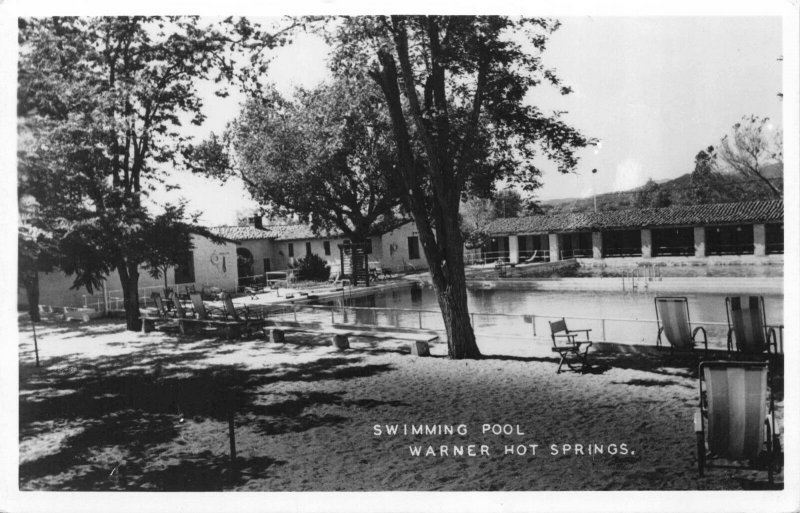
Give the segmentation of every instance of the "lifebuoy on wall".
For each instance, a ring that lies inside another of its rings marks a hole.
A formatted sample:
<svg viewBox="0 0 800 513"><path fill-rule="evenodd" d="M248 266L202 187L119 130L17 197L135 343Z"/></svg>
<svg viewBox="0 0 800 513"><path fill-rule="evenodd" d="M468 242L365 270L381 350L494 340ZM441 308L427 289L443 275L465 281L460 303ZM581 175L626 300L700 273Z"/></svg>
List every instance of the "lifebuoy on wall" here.
<svg viewBox="0 0 800 513"><path fill-rule="evenodd" d="M215 252L210 256L210 260L213 265L218 265L220 260L220 256Z"/></svg>
<svg viewBox="0 0 800 513"><path fill-rule="evenodd" d="M397 251L398 247L397 243L391 243L389 247L390 251L390 255L392 255Z"/></svg>

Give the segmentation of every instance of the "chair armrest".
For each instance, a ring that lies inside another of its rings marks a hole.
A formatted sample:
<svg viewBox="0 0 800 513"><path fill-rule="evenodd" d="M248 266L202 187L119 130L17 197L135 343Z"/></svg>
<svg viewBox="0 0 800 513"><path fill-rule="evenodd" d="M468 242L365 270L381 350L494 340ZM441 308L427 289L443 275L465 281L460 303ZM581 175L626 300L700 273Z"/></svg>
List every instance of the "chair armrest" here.
<svg viewBox="0 0 800 513"><path fill-rule="evenodd" d="M556 333L558 334L553 334L551 335L555 338L568 339L568 342L574 344L575 342L576 335L567 333Z"/></svg>
<svg viewBox="0 0 800 513"><path fill-rule="evenodd" d="M593 330L591 329L570 329L569 332L572 333L576 333L585 332L587 333Z"/></svg>
<svg viewBox="0 0 800 513"><path fill-rule="evenodd" d="M700 326L696 326L698 327L695 327L692 333L692 341L695 342L697 335L697 333L702 331L703 337L704 348L707 352L708 348L707 345L708 347L707 333L704 327Z"/></svg>
<svg viewBox="0 0 800 513"><path fill-rule="evenodd" d="M774 328L770 326L765 326L766 332L768 349L770 344L770 337L771 339L775 354L777 354L778 350L777 345L777 336L776 332Z"/></svg>

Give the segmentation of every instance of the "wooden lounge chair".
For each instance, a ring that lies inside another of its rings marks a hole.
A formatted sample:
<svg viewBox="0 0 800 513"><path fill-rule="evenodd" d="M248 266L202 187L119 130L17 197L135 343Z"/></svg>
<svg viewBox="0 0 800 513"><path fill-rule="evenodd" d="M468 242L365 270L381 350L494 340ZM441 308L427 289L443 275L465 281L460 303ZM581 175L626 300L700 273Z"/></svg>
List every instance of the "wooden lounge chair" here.
<svg viewBox="0 0 800 513"><path fill-rule="evenodd" d="M164 318L171 317L175 316L170 312L170 310L159 292L153 292L151 295L151 299L153 300L156 310L158 316Z"/></svg>
<svg viewBox="0 0 800 513"><path fill-rule="evenodd" d="M227 339L231 339L240 335L243 323L239 321L226 319L222 309L207 307L204 303L199 293L195 293L190 295L194 308L194 314L189 316L178 297L173 297L176 313L175 320L176 318L181 333L186 334L190 327L200 328L207 327L215 328L223 330Z"/></svg>
<svg viewBox="0 0 800 513"><path fill-rule="evenodd" d="M744 296L742 297L726 297L726 308L728 327L727 343L729 352L733 351L735 338L735 347L738 352L754 355L768 353L777 354L777 340L775 330L766 324L763 296Z"/></svg>
<svg viewBox="0 0 800 513"><path fill-rule="evenodd" d="M148 314L140 315L140 319L142 322L142 332L147 333L155 329L157 323L162 323L176 319L178 316L178 310L172 311L167 307L167 304L161 296L159 292L152 292L151 297L155 305L155 315L153 315L152 310ZM177 301L179 304L177 297L173 296L173 301Z"/></svg>
<svg viewBox="0 0 800 513"><path fill-rule="evenodd" d="M564 317L561 320L549 322L551 330L551 334L553 345L552 351L560 353L561 359L556 373L560 373L565 362L572 371L584 371L587 365L587 358L588 350L592 343L589 338L589 333L592 329L568 330ZM579 333L584 333L586 339L580 341L576 340ZM576 367L579 363L580 367Z"/></svg>
<svg viewBox="0 0 800 513"><path fill-rule="evenodd" d="M176 319L177 318L185 318L189 317L189 313L186 310L181 300L178 295L174 294L172 297L172 301ZM191 315L193 318L193 310Z"/></svg>
<svg viewBox="0 0 800 513"><path fill-rule="evenodd" d="M706 467L733 467L724 463L711 464L712 460L717 458L729 461L748 461L754 464L766 464L769 481L773 482L773 475L780 452L780 442L774 417L774 401L768 385L769 372L766 362L704 361L699 366L700 406L694 416L694 425L697 438L697 450L699 474L702 478Z"/></svg>
<svg viewBox="0 0 800 513"><path fill-rule="evenodd" d="M215 307L207 307L204 302L200 293L195 292L189 295L194 309L195 317L200 320L211 320L214 318L224 318L225 316L223 310Z"/></svg>
<svg viewBox="0 0 800 513"><path fill-rule="evenodd" d="M698 333L702 332L703 337L704 355L708 351L708 343L706 330L701 326L697 326L692 331L687 297L656 297L654 301L656 310L658 328L657 341L657 347L663 347L662 335L670 345L670 351L693 351L700 341L697 337Z"/></svg>
<svg viewBox="0 0 800 513"><path fill-rule="evenodd" d="M249 336L254 330L258 330L264 325L265 319L255 312L250 310L246 305L236 309L233 303L232 298L229 293L223 293L222 299L223 299L224 314L226 319L241 323Z"/></svg>

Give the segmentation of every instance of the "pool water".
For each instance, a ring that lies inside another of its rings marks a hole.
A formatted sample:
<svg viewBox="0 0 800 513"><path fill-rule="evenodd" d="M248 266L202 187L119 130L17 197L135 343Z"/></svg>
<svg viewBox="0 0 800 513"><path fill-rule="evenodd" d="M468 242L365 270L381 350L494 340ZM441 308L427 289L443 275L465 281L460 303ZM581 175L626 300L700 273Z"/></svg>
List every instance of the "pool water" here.
<svg viewBox="0 0 800 513"><path fill-rule="evenodd" d="M599 291L544 291L506 290L496 288L468 290L468 305L477 334L513 336L550 336L548 321L565 317L570 328L592 328L594 339L632 343L655 344L657 329L655 313L654 294ZM413 286L386 290L362 297L354 297L346 301L346 306L354 307L351 314L356 322L368 324L383 324L431 329L444 329L434 290L429 286L414 284ZM668 294L687 297L692 326L704 325L708 333L710 347L725 347L727 340L725 294ZM768 324L783 324L783 295L764 296ZM358 307L397 309L392 311L362 310Z"/></svg>

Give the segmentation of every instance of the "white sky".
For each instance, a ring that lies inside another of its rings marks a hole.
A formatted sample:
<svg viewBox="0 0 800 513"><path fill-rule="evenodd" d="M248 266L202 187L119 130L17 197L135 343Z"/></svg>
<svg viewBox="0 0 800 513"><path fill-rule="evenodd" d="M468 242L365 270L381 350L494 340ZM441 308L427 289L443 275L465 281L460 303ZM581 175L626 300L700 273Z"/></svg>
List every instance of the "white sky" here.
<svg viewBox="0 0 800 513"><path fill-rule="evenodd" d="M695 153L716 142L745 114L768 116L780 127L782 105L776 94L781 91L781 20L777 17L561 17L562 27L552 37L544 56L546 66L556 68L561 76L576 92L563 98L546 85L536 89L531 99L545 110L568 110L567 120L588 135L601 139L601 147L583 150L578 174L561 175L552 169L545 172L538 196L545 199L591 195L593 184L599 193L622 190L641 185L649 178L662 181L692 171ZM291 46L278 50L268 77L286 94L296 85L313 86L326 78L326 45L315 36L302 36ZM182 193L189 201L192 210L203 210L203 221L210 224L233 224L236 211L256 206L238 182L230 181L224 185L182 173L174 179L182 185ZM213 131L219 134L238 111L239 95L223 99L214 97L208 87L207 104L208 121L200 128L191 130L200 138ZM590 169L598 168L594 185Z"/></svg>

